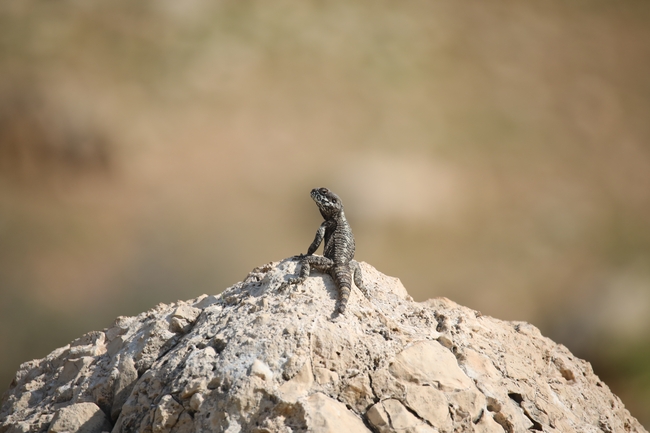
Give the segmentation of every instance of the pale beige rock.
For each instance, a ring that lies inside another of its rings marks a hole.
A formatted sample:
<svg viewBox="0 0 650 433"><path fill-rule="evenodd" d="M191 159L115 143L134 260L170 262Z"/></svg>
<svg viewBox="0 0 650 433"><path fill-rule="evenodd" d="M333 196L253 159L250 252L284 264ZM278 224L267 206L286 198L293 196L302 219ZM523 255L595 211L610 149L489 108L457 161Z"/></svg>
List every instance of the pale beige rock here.
<svg viewBox="0 0 650 433"><path fill-rule="evenodd" d="M304 400L302 404L306 413L307 427L310 432L319 433L334 433L347 432L370 433L361 420L347 409L345 405L321 393L315 393Z"/></svg>
<svg viewBox="0 0 650 433"><path fill-rule="evenodd" d="M263 380L272 380L273 374L269 367L265 363L258 359L256 359L253 363L251 367L251 374L259 377Z"/></svg>
<svg viewBox="0 0 650 433"><path fill-rule="evenodd" d="M186 411L182 412L177 421L172 428L170 433L194 433L194 422L192 416Z"/></svg>
<svg viewBox="0 0 650 433"><path fill-rule="evenodd" d="M484 411L478 423L475 424L474 429L475 433L503 433L504 429L501 425L497 423L487 411Z"/></svg>
<svg viewBox="0 0 650 433"><path fill-rule="evenodd" d="M467 349L460 360L460 365L471 379L478 380L486 380L496 381L500 376L499 372L495 368L490 359L471 349Z"/></svg>
<svg viewBox="0 0 650 433"><path fill-rule="evenodd" d="M179 393L179 397L184 400L185 399L189 399L198 392L201 391L206 390L208 386L206 378L202 378L193 378L189 380Z"/></svg>
<svg viewBox="0 0 650 433"><path fill-rule="evenodd" d="M450 404L457 414L469 417L474 422L479 420L484 408L486 407L486 396L473 386L470 388L471 389L447 393L447 399Z"/></svg>
<svg viewBox="0 0 650 433"><path fill-rule="evenodd" d="M389 416L384 407L382 403L377 403L370 408L366 414L366 417L372 426L376 428L380 433L383 433L391 430L390 420Z"/></svg>
<svg viewBox="0 0 650 433"><path fill-rule="evenodd" d="M187 331L196 320L200 314L202 310L198 308L196 308L186 305L180 305L174 312L170 320L170 330L177 333L179 332L183 333Z"/></svg>
<svg viewBox="0 0 650 433"><path fill-rule="evenodd" d="M193 322L197 319L200 314L202 310L199 308L195 308L191 306L184 304L177 307L172 315L172 317L183 319L189 322Z"/></svg>
<svg viewBox="0 0 650 433"><path fill-rule="evenodd" d="M387 399L371 407L367 415L369 422L381 433L401 432L408 433L416 433L435 432L435 430L411 413L396 399Z"/></svg>
<svg viewBox="0 0 650 433"><path fill-rule="evenodd" d="M122 407L126 401L138 377L138 376L133 359L129 356L121 357L115 370L116 379L114 386L113 401L111 407L111 417L113 421L117 419L121 411Z"/></svg>
<svg viewBox="0 0 650 433"><path fill-rule="evenodd" d="M395 378L389 371L388 366L383 367L385 368L381 368L371 374L372 381L372 385L375 396L381 396L385 398L391 397L396 398L403 402L406 399L407 387L410 383L403 382Z"/></svg>
<svg viewBox="0 0 650 433"><path fill-rule="evenodd" d="M368 375L364 374L361 374L349 379L343 388L340 395L340 399L347 404L354 408L359 412L363 412L373 403L374 395Z"/></svg>
<svg viewBox="0 0 650 433"><path fill-rule="evenodd" d="M191 409L195 411L199 410L205 398L204 398L203 394L199 393L194 393L190 399L190 403L189 404Z"/></svg>
<svg viewBox="0 0 650 433"><path fill-rule="evenodd" d="M397 400L393 399L389 399L382 402L384 409L388 415L392 429L399 431L412 430L423 422L406 410L406 408Z"/></svg>
<svg viewBox="0 0 650 433"><path fill-rule="evenodd" d="M405 402L409 408L416 412L418 416L440 429L446 430L451 428L452 422L450 416L447 398L443 392L431 386L408 385L406 389L406 397Z"/></svg>
<svg viewBox="0 0 650 433"><path fill-rule="evenodd" d="M156 408L152 426L152 431L155 433L162 433L169 432L173 426L177 423L179 416L183 410L182 405L175 401L171 395L164 395L160 401L157 408Z"/></svg>
<svg viewBox="0 0 650 433"><path fill-rule="evenodd" d="M499 411L493 415L494 420L504 428L504 430L516 432L521 431L525 431L534 426L530 419L526 417L522 409L510 401L506 401L501 407L500 411Z"/></svg>
<svg viewBox="0 0 650 433"><path fill-rule="evenodd" d="M105 343L106 338L104 333L99 331L93 331L86 334L70 344L69 354L73 357L85 357L83 356L94 357L99 356L105 353L107 349Z"/></svg>
<svg viewBox="0 0 650 433"><path fill-rule="evenodd" d="M49 428L48 433L62 433L66 432L75 433L100 433L104 431L110 430L111 427L105 415L96 404L89 402L79 403L61 408L56 412Z"/></svg>
<svg viewBox="0 0 650 433"><path fill-rule="evenodd" d="M418 341L408 347L397 356L390 366L390 371L396 378L422 385L433 385L442 390L449 391L468 389L474 384L471 380L459 367L456 358L451 352L436 341Z"/></svg>
<svg viewBox="0 0 650 433"><path fill-rule="evenodd" d="M338 381L339 377L337 373L328 369L319 367L314 370L315 377L318 384L323 385L329 383Z"/></svg>
<svg viewBox="0 0 650 433"><path fill-rule="evenodd" d="M219 296L217 295L203 295L196 299L194 305L192 306L201 310L218 303L219 301Z"/></svg>
<svg viewBox="0 0 650 433"><path fill-rule="evenodd" d="M315 272L299 287L278 293L279 284L298 270L294 259L257 267L246 279L221 293L169 305L161 304L135 317L119 317L108 329L89 333L43 358L21 364L13 383L0 402L0 433L75 431L61 425L76 418L66 412L91 405L95 415L112 414L102 430L114 433L188 433L193 432L288 433L298 431L339 432L367 432L370 425L377 432L491 433L536 431L553 432L646 432L585 362L574 357L567 349L542 336L535 326L520 322L506 322L485 316L442 297L418 304L409 297L400 282L361 262L370 300L354 288L344 316L334 315L339 292L329 276Z"/></svg>
<svg viewBox="0 0 650 433"><path fill-rule="evenodd" d="M61 384L67 383L73 381L77 377L84 374L87 369L94 361L94 357L89 356L85 356L80 358L75 357L71 359L67 359L64 363L62 370L57 378L57 382Z"/></svg>
<svg viewBox="0 0 650 433"><path fill-rule="evenodd" d="M314 382L314 378L311 367L311 362L306 361L298 373L290 380L284 383L279 389L281 395L284 400L294 402L299 398L307 394L307 393L311 388Z"/></svg>

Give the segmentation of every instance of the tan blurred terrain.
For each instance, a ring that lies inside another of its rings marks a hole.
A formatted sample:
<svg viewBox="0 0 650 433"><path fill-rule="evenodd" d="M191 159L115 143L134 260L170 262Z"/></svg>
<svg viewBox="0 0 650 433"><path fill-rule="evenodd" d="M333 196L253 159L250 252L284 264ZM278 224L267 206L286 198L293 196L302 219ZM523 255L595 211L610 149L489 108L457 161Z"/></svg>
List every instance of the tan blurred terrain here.
<svg viewBox="0 0 650 433"><path fill-rule="evenodd" d="M333 1L329 2L184 1L60 1L8 0L0 3L0 382L7 386L20 362L44 355L87 331L107 327L117 315L133 315L153 305L219 291L240 280L255 266L305 251L321 219L308 194L313 186L329 186L342 197L357 239L357 258L401 279L416 300L444 296L498 318L529 321L588 361L641 422L650 426L650 77L650 3L641 0L440 2Z"/></svg>

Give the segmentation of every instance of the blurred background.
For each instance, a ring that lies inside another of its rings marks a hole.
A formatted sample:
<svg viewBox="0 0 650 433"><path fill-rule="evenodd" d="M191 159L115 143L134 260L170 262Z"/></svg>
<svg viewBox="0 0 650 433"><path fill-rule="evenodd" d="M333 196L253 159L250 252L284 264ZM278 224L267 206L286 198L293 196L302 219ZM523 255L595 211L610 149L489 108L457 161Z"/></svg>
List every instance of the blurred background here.
<svg viewBox="0 0 650 433"><path fill-rule="evenodd" d="M488 2L348 0L315 1L113 0L5 0L0 3L0 392L7 388L19 363L41 357L84 333L109 326L117 315L135 315L159 303L216 293L243 279L252 268L305 251L322 219L308 194L312 187L328 186L342 197L357 239L357 258L399 278L417 301L441 295L500 319L528 321L587 361L643 424L650 425L650 2L639 0L512 1L494 0Z"/></svg>

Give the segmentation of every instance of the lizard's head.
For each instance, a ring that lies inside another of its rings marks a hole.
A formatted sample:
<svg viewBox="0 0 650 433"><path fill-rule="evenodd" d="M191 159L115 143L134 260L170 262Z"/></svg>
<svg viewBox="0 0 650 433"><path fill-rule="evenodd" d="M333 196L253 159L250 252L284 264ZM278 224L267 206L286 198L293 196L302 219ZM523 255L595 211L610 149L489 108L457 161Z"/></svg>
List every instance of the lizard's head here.
<svg viewBox="0 0 650 433"><path fill-rule="evenodd" d="M343 206L342 202L338 196L326 188L314 188L311 192L311 197L316 203L323 217L327 219L327 218L336 216L343 210Z"/></svg>

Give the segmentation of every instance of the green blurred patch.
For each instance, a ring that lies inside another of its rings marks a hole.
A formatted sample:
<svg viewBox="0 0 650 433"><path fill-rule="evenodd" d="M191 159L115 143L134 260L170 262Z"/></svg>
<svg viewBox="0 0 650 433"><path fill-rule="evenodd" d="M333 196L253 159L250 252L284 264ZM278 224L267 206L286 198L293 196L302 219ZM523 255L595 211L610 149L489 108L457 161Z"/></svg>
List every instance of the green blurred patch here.
<svg viewBox="0 0 650 433"><path fill-rule="evenodd" d="M625 404L632 414L635 414L643 425L650 425L650 420L646 408L650 407L650 362L650 338L643 341L637 341L627 344L622 342L610 344L601 351L593 352L589 358L593 364L594 370L600 377Z"/></svg>

